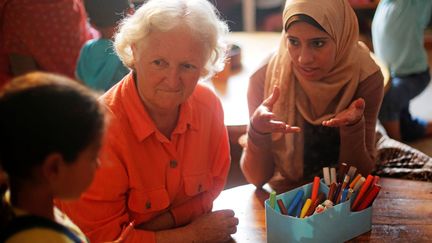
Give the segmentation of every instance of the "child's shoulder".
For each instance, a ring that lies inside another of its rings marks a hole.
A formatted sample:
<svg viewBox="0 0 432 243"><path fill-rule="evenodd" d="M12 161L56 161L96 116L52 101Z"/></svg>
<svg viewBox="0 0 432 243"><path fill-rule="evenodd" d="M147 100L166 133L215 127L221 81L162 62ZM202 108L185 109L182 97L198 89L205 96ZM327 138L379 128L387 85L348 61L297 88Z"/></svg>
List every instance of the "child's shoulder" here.
<svg viewBox="0 0 432 243"><path fill-rule="evenodd" d="M62 243L79 242L86 242L86 239L83 233L59 210L55 209L56 221L60 218L63 221L57 222L53 221L46 218L27 214L17 214L18 216L11 220L3 230L0 236L0 242L12 243L19 242L58 242Z"/></svg>
<svg viewBox="0 0 432 243"><path fill-rule="evenodd" d="M53 242L66 243L83 242L79 238L75 239L70 238L67 234L64 233L46 226L40 226L39 223L28 228L22 228L22 226L15 227L13 228L9 227L4 231L7 235L1 238L2 242L9 243L26 243Z"/></svg>

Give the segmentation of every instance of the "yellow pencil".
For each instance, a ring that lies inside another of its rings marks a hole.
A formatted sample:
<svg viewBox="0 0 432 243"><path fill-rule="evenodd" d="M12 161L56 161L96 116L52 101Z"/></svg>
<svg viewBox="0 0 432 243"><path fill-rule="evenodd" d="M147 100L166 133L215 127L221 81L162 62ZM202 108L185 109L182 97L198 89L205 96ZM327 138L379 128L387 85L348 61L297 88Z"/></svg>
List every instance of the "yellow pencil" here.
<svg viewBox="0 0 432 243"><path fill-rule="evenodd" d="M312 200L309 198L308 198L305 203L301 211L300 218L304 218L311 204Z"/></svg>

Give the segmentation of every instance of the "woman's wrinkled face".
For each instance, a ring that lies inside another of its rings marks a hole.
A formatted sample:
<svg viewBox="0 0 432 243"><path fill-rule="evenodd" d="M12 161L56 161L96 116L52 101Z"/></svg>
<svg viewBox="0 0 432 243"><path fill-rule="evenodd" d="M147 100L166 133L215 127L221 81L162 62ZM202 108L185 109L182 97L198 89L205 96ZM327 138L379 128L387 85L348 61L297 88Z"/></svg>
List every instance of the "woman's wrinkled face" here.
<svg viewBox="0 0 432 243"><path fill-rule="evenodd" d="M134 61L134 66L137 76L137 86L140 96L146 107L152 111L171 111L178 108L192 93L200 77L204 71L204 67L209 56L205 47L204 42L192 34L190 30L186 27L178 26L167 32L162 32L154 31L149 34L142 43L132 46Z"/></svg>
<svg viewBox="0 0 432 243"><path fill-rule="evenodd" d="M298 21L292 24L287 31L286 35L287 37L287 44L289 53L292 59L294 71L296 75L300 75L304 79L308 81L319 81L329 73L332 69L334 67L336 55L336 45L334 40L325 32L305 22Z"/></svg>

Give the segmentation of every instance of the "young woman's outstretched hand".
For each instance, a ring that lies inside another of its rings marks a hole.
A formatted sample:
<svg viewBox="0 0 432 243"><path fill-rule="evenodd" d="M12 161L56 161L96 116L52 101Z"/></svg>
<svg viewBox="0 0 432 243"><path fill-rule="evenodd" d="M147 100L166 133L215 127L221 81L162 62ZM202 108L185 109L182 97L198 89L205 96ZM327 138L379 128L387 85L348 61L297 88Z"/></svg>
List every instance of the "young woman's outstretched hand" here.
<svg viewBox="0 0 432 243"><path fill-rule="evenodd" d="M257 132L261 134L268 134L278 132L285 133L289 133L300 132L301 130L300 128L295 126L291 126L282 121L277 120L274 113L272 111L274 103L276 102L280 95L279 87L275 86L271 95L266 99L262 103L255 111L251 118L250 123L251 128Z"/></svg>
<svg viewBox="0 0 432 243"><path fill-rule="evenodd" d="M365 107L365 102L363 98L359 98L355 100L354 100L348 108L344 110L337 114L336 115L335 117L328 120L322 122L322 126L335 127L348 126L353 125L359 122L363 116L364 111Z"/></svg>

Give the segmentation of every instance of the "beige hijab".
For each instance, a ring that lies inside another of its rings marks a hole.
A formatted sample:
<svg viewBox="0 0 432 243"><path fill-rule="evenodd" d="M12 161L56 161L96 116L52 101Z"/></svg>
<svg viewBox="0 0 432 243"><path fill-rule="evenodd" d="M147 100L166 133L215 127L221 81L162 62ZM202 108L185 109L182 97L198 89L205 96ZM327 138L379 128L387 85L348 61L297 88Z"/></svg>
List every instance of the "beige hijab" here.
<svg viewBox="0 0 432 243"><path fill-rule="evenodd" d="M358 25L356 16L352 8L346 0L287 0L283 15L284 25L293 15L302 14L308 15L320 24L336 43L336 56L335 65L325 77L318 82L312 82L296 77L292 69L291 60L286 44L285 30L283 31L279 49L270 60L267 70L264 90L265 98L272 94L273 86L278 85L282 94L272 108L277 117L291 125L303 126L305 120L311 124L320 125L322 121L331 118L350 105L360 82L380 69L370 57L368 48L362 43L358 43ZM272 145L276 166L276 174L280 173L285 183L293 183L300 180L303 176L303 150L304 142L303 133L281 135L275 132L272 136Z"/></svg>

